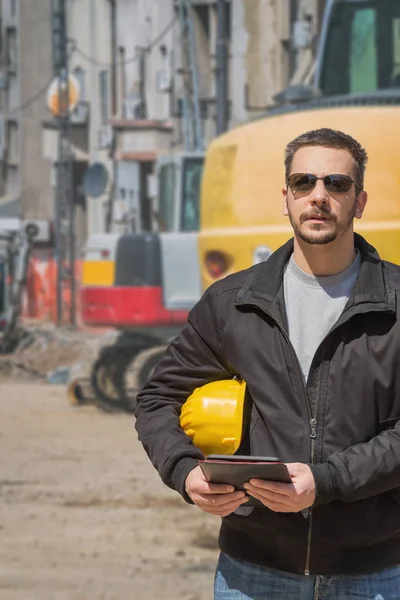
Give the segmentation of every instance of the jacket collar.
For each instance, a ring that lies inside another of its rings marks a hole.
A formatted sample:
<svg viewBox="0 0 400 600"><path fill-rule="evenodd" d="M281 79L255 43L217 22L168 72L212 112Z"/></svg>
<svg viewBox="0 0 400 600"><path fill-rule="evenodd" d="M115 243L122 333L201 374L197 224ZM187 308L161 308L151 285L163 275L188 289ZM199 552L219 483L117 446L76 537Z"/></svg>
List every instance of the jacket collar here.
<svg viewBox="0 0 400 600"><path fill-rule="evenodd" d="M360 234L354 234L355 246L361 253L361 262L360 273L345 309L367 304L374 310L378 308L395 313L396 305L394 286L384 277L383 264L375 248L368 243ZM295 242L292 238L271 255L268 260L251 269L247 280L238 293L236 299L236 305L241 306L248 304L256 304L265 311L273 314L280 305L280 292L282 285L285 266L293 252Z"/></svg>

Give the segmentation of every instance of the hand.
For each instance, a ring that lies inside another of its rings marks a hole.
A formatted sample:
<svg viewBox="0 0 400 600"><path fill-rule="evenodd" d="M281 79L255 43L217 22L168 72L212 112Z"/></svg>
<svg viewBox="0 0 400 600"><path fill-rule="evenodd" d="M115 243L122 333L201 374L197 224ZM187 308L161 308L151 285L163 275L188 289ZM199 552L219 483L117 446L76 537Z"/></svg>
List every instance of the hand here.
<svg viewBox="0 0 400 600"><path fill-rule="evenodd" d="M249 500L244 491L235 491L233 486L221 484L212 484L207 481L200 466L196 466L188 475L186 479L185 486L186 492L194 503L203 511L217 516L224 517L232 513L242 504Z"/></svg>
<svg viewBox="0 0 400 600"><path fill-rule="evenodd" d="M248 494L260 500L269 509L276 512L291 512L296 513L309 507L314 503L316 494L314 477L309 466L302 463L290 463L286 465L292 479L292 483L283 483L254 479L244 485Z"/></svg>

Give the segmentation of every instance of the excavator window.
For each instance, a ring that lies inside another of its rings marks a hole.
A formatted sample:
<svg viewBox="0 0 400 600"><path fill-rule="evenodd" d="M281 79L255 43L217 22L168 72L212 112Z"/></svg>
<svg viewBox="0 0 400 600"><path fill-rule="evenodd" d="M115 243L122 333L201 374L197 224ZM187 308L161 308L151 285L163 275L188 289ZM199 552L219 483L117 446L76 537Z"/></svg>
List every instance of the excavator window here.
<svg viewBox="0 0 400 600"><path fill-rule="evenodd" d="M181 155L176 161L164 162L159 169L159 192L158 209L156 217L160 231L167 232L175 231L188 232L195 232L199 230L200 221L199 214L200 189L204 159L203 155Z"/></svg>
<svg viewBox="0 0 400 600"><path fill-rule="evenodd" d="M400 86L400 2L396 0L377 0L364 2L348 0L347 2L340 2L335 4L329 26L322 68L321 90L325 96L348 94L366 93Z"/></svg>
<svg viewBox="0 0 400 600"><path fill-rule="evenodd" d="M6 293L6 286L5 282L6 276L6 271L5 264L4 260L0 257L0 315L5 312L6 308L6 301L5 303L6 297L5 298Z"/></svg>
<svg viewBox="0 0 400 600"><path fill-rule="evenodd" d="M160 183L159 187L160 193L158 213L158 216L160 231L174 231L175 199L176 175L176 165L172 162L164 164L160 167Z"/></svg>
<svg viewBox="0 0 400 600"><path fill-rule="evenodd" d="M181 230L185 232L198 231L200 224L199 212L200 191L201 181L204 161L203 157L192 157L185 158L183 171L182 192L182 203L181 226Z"/></svg>

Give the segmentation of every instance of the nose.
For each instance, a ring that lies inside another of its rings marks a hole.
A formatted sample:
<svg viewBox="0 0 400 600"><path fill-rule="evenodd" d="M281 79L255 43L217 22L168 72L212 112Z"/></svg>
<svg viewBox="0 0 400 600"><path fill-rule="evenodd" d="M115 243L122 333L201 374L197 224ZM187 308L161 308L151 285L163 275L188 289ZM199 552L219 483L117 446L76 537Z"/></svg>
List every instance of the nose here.
<svg viewBox="0 0 400 600"><path fill-rule="evenodd" d="M326 204L329 202L329 196L322 180L317 180L316 185L312 191L310 196L310 200L311 204L315 205Z"/></svg>

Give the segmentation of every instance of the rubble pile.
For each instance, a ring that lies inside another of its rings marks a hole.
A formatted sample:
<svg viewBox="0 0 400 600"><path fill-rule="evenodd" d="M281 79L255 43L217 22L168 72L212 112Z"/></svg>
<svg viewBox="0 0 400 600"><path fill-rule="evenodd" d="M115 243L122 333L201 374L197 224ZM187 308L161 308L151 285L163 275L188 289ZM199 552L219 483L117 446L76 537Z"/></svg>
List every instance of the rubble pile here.
<svg viewBox="0 0 400 600"><path fill-rule="evenodd" d="M61 379L67 378L70 370L80 363L92 363L96 358L101 347L112 343L118 332L111 331L99 334L94 334L68 328L58 328L50 324L32 324L28 326L24 325L25 332L14 352L0 357L0 378L15 378L51 380L55 383L62 383Z"/></svg>

